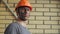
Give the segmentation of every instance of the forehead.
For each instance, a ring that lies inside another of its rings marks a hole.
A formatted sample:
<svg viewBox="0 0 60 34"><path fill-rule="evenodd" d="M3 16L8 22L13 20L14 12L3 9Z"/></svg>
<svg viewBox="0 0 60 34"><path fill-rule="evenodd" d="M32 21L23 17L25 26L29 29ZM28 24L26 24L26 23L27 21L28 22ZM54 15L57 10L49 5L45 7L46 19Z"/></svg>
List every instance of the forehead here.
<svg viewBox="0 0 60 34"><path fill-rule="evenodd" d="M26 11L30 12L30 8L26 7L18 7L17 10L17 12L26 12Z"/></svg>

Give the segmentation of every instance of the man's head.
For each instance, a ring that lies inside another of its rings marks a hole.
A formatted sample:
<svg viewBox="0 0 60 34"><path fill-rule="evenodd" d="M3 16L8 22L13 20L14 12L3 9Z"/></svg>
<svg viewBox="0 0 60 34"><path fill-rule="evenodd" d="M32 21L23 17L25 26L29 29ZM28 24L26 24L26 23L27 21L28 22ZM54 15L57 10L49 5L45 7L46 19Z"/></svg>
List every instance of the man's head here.
<svg viewBox="0 0 60 34"><path fill-rule="evenodd" d="M30 8L28 7L20 7L16 9L17 15L20 20L25 21L29 18L30 10Z"/></svg>
<svg viewBox="0 0 60 34"><path fill-rule="evenodd" d="M26 21L29 16L30 11L32 11L32 7L28 1L29 0L23 0L19 1L19 2L16 7L15 10L17 13L18 18L24 21Z"/></svg>

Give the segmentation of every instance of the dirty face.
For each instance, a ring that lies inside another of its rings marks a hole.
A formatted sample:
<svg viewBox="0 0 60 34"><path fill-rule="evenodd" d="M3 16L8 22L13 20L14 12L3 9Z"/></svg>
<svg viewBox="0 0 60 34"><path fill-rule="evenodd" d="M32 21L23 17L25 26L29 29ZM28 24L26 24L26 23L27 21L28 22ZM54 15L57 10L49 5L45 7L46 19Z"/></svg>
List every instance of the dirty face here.
<svg viewBox="0 0 60 34"><path fill-rule="evenodd" d="M30 10L28 7L23 7L18 9L18 14L17 14L19 19L22 19L20 20L25 21L29 18Z"/></svg>

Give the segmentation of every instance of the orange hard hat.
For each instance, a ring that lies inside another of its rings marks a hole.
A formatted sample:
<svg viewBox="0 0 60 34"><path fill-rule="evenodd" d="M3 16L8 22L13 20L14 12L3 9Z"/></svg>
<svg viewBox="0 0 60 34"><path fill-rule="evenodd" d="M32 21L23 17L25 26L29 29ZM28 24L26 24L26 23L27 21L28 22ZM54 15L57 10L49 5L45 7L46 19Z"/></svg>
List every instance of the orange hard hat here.
<svg viewBox="0 0 60 34"><path fill-rule="evenodd" d="M29 7L31 12L32 8L32 6L30 4L27 0L22 0L20 1L19 2L16 7L15 10L19 7Z"/></svg>

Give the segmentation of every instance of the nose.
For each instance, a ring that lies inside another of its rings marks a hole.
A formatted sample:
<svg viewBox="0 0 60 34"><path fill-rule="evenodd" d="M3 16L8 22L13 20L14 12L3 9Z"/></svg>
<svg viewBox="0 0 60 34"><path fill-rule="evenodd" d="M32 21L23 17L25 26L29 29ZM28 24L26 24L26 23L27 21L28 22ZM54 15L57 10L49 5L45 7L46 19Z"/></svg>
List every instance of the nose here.
<svg viewBox="0 0 60 34"><path fill-rule="evenodd" d="M29 11L27 11L26 14L26 16L29 16Z"/></svg>

